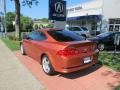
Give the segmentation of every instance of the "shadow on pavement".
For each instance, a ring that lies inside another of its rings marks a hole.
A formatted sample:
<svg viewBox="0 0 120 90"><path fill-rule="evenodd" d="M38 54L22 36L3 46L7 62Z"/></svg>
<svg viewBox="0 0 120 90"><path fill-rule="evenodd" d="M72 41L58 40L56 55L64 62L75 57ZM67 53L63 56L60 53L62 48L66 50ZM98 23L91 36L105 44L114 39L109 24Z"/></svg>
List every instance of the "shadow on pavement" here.
<svg viewBox="0 0 120 90"><path fill-rule="evenodd" d="M114 72L110 70L107 70L103 72L102 75L108 77L110 76L111 77L110 80L111 78L110 82L109 82L106 84L110 86L108 87L110 87L115 90L117 90L115 88L120 85L120 72Z"/></svg>
<svg viewBox="0 0 120 90"><path fill-rule="evenodd" d="M85 76L97 70L101 67L103 66L99 64L96 64L96 65L89 67L89 68L78 71L71 73L65 74L61 74L59 75L65 78L71 79L75 79L80 77Z"/></svg>

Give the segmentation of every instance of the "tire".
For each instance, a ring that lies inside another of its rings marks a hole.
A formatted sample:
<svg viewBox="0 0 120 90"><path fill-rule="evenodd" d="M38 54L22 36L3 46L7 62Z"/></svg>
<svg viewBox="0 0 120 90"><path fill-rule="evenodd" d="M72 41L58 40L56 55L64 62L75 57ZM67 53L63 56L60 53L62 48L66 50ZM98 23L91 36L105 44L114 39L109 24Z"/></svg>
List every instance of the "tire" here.
<svg viewBox="0 0 120 90"><path fill-rule="evenodd" d="M86 40L87 36L84 34L80 35L83 36Z"/></svg>
<svg viewBox="0 0 120 90"><path fill-rule="evenodd" d="M54 75L55 73L55 71L47 55L44 55L42 58L42 68L45 73L45 74L50 75Z"/></svg>
<svg viewBox="0 0 120 90"><path fill-rule="evenodd" d="M105 45L103 44L99 44L98 47L99 50L102 51L105 49Z"/></svg>
<svg viewBox="0 0 120 90"><path fill-rule="evenodd" d="M21 43L20 48L20 50L22 55L26 55L23 45Z"/></svg>

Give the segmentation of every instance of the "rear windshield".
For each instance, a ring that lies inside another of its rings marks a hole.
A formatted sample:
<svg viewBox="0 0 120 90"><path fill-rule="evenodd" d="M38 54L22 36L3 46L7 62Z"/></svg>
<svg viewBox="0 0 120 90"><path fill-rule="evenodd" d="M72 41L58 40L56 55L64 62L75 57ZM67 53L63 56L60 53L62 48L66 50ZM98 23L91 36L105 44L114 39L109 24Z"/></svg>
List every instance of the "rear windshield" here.
<svg viewBox="0 0 120 90"><path fill-rule="evenodd" d="M88 31L89 30L85 27L81 27L84 31Z"/></svg>
<svg viewBox="0 0 120 90"><path fill-rule="evenodd" d="M99 37L106 37L110 35L111 34L113 33L107 32L97 35Z"/></svg>
<svg viewBox="0 0 120 90"><path fill-rule="evenodd" d="M56 41L64 42L77 41L85 40L84 37L78 35L71 31L63 30L57 30L53 31L48 31L48 34L53 37Z"/></svg>

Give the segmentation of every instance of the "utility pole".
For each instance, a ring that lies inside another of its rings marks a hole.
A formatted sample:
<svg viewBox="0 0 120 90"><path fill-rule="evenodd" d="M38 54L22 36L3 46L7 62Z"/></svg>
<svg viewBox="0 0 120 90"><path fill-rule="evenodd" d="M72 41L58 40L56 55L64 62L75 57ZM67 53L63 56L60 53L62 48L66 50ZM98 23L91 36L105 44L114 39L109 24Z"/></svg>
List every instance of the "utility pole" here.
<svg viewBox="0 0 120 90"><path fill-rule="evenodd" d="M6 22L6 0L4 0L4 23L5 33L5 37L7 35L7 31Z"/></svg>
<svg viewBox="0 0 120 90"><path fill-rule="evenodd" d="M3 30L3 19L2 6L2 0L0 0L0 32L2 36Z"/></svg>

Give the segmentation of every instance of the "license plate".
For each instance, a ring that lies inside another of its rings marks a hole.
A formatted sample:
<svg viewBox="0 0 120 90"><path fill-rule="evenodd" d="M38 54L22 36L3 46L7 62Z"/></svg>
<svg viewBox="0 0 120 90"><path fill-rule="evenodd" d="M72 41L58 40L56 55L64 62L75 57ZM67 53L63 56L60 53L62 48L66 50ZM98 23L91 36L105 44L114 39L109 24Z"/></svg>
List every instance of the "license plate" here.
<svg viewBox="0 0 120 90"><path fill-rule="evenodd" d="M90 57L85 57L84 60L84 64L90 63L92 61Z"/></svg>

